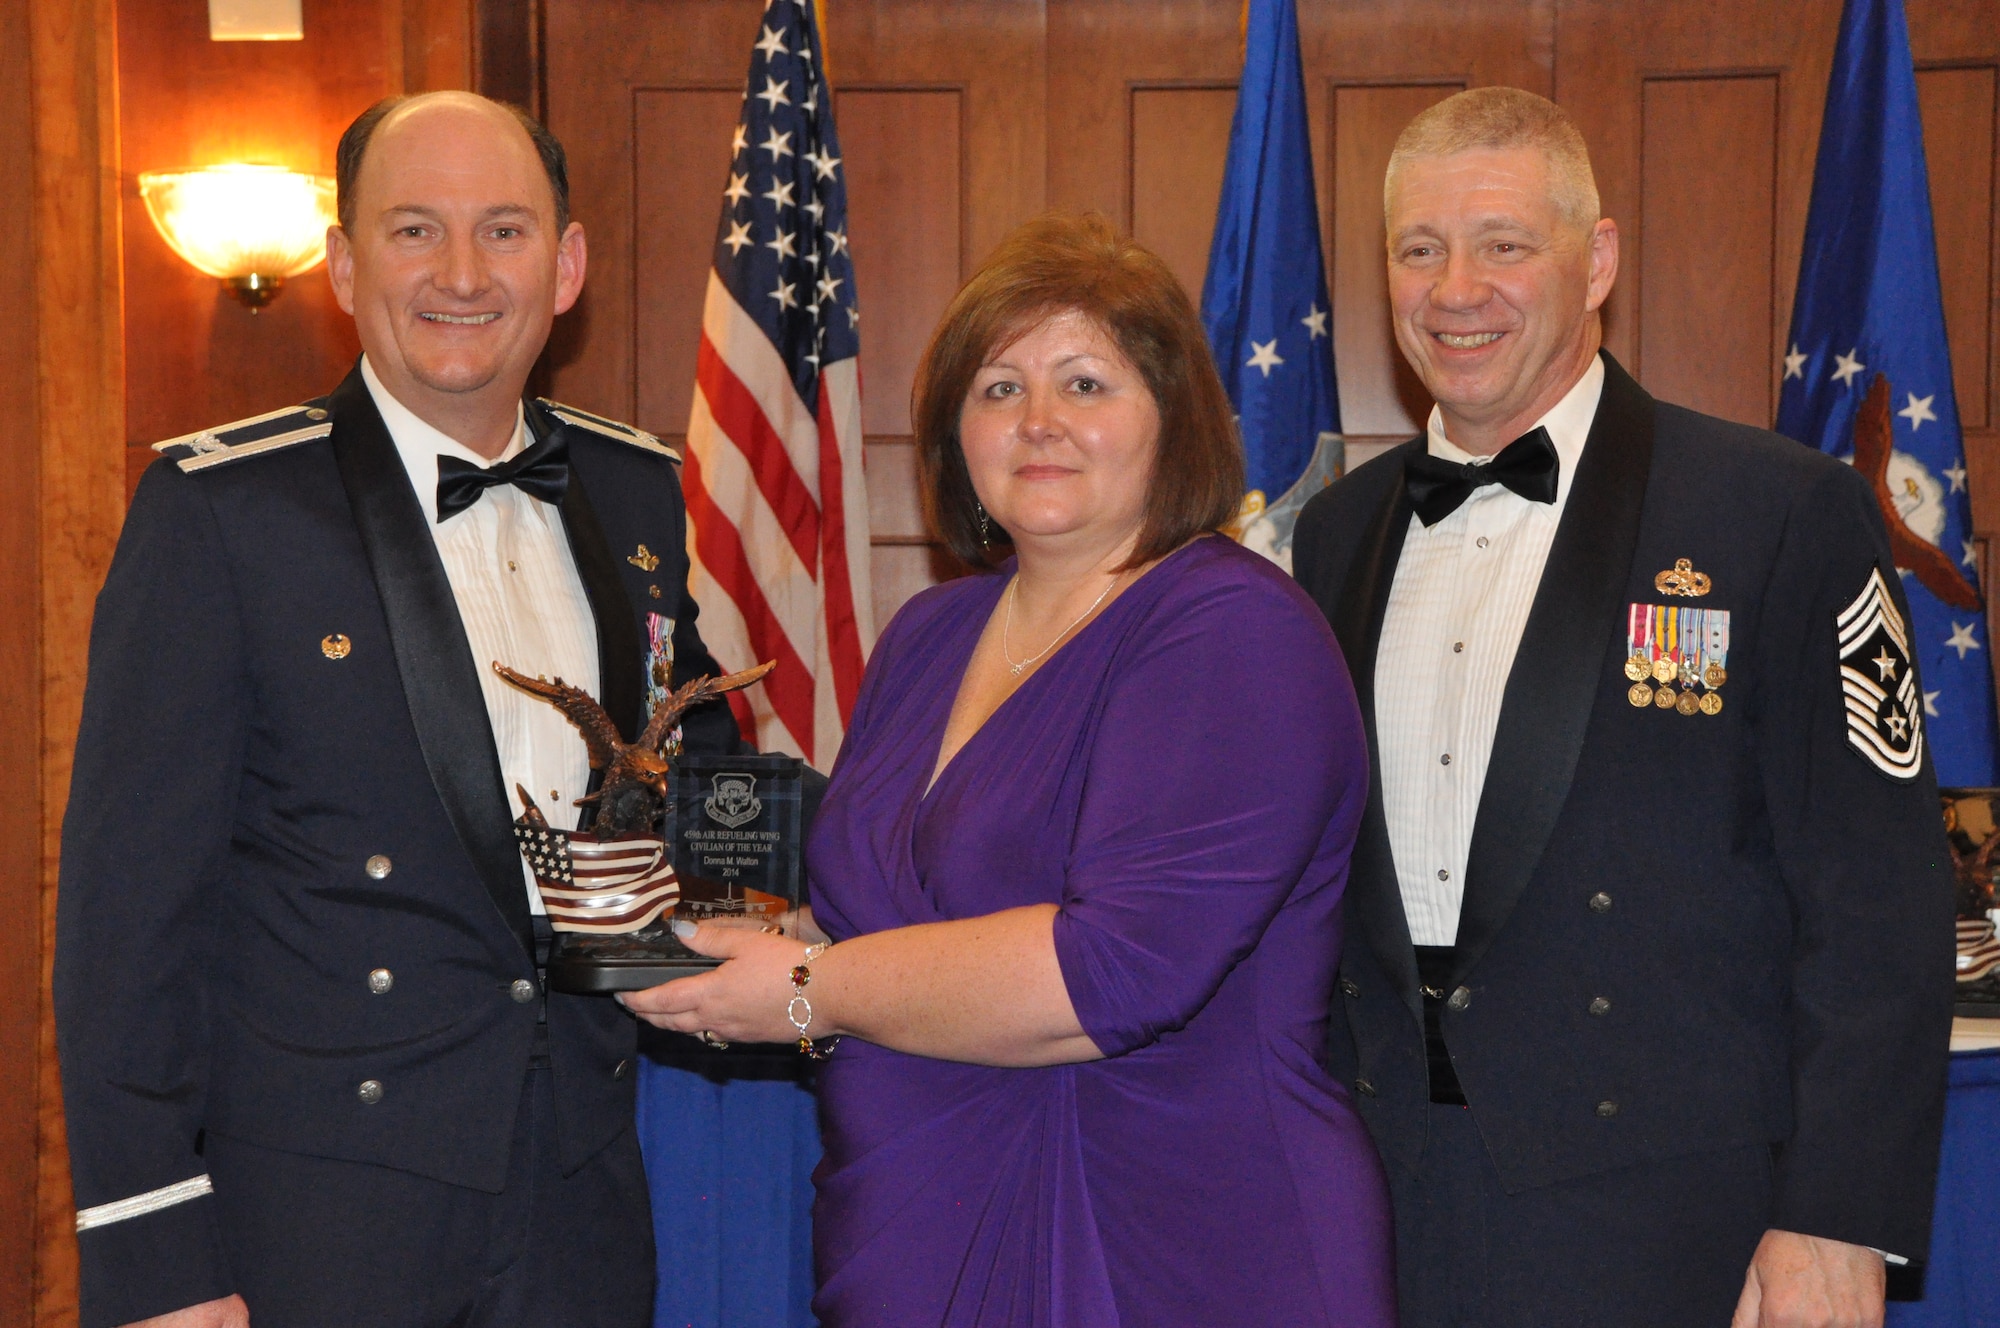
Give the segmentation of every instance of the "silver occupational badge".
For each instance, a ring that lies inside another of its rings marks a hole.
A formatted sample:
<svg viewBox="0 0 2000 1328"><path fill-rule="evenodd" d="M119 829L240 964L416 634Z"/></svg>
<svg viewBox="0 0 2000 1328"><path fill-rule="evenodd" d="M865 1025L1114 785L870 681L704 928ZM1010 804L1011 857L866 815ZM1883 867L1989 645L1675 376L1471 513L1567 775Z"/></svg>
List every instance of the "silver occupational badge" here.
<svg viewBox="0 0 2000 1328"><path fill-rule="evenodd" d="M1875 568L1858 596L1837 617L1840 675L1846 706L1848 744L1885 776L1903 783L1915 779L1921 768L1923 753L1921 698L1908 644L1908 633L1879 568Z"/></svg>

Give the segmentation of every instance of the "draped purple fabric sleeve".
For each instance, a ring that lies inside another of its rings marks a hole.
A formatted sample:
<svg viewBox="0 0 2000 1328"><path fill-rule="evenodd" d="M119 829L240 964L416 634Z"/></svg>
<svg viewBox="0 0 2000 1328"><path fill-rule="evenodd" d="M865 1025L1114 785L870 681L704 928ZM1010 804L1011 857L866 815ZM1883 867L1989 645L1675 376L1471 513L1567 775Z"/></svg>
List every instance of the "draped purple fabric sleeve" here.
<svg viewBox="0 0 2000 1328"><path fill-rule="evenodd" d="M1127 658L1107 693L1074 836L1055 940L1060 968L1083 1029L1107 1056L1127 1053L1181 1027L1207 1003L1229 971L1253 949L1328 835L1350 839L1367 767L1352 758L1363 742L1343 664L1322 617L1276 601L1299 594L1290 583L1242 576L1214 582Z"/></svg>

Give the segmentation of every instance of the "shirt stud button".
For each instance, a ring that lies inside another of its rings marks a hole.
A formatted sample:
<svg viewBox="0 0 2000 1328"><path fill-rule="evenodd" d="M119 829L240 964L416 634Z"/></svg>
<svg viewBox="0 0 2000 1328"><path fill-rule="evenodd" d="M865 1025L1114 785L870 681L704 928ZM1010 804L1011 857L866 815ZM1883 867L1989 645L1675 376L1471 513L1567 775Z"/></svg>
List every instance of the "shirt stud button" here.
<svg viewBox="0 0 2000 1328"><path fill-rule="evenodd" d="M1452 648L1454 653L1462 653L1464 649L1464 642L1460 641L1454 643Z"/></svg>
<svg viewBox="0 0 2000 1328"><path fill-rule="evenodd" d="M370 878L376 880L384 880L392 871L392 862L388 856L377 854L368 858L364 865L364 872Z"/></svg>
<svg viewBox="0 0 2000 1328"><path fill-rule="evenodd" d="M1483 550L1489 546L1490 541L1488 537L1484 536L1480 536L1475 541L1476 547Z"/></svg>
<svg viewBox="0 0 2000 1328"><path fill-rule="evenodd" d="M1449 753L1441 754L1440 761L1441 765L1446 766L1450 765L1452 761L1452 757Z"/></svg>
<svg viewBox="0 0 2000 1328"><path fill-rule="evenodd" d="M1607 1014L1611 1007L1611 1001L1607 998L1600 996L1591 1000L1587 1008L1589 1013L1594 1016L1601 1016Z"/></svg>
<svg viewBox="0 0 2000 1328"><path fill-rule="evenodd" d="M370 993L378 995L385 994L393 988L394 978L392 972L386 968L378 968L373 970L368 974L367 983Z"/></svg>
<svg viewBox="0 0 2000 1328"><path fill-rule="evenodd" d="M369 1079L361 1082L357 1089L357 1096L363 1104L372 1106L382 1101L385 1093L384 1085L379 1080Z"/></svg>
<svg viewBox="0 0 2000 1328"><path fill-rule="evenodd" d="M536 994L536 988L533 982L525 978L521 978L513 981L509 989L510 997L517 1003L525 1004L533 1000Z"/></svg>
<svg viewBox="0 0 2000 1328"><path fill-rule="evenodd" d="M518 571L518 567L515 560L511 559L507 561L507 567L510 572Z"/></svg>
<svg viewBox="0 0 2000 1328"><path fill-rule="evenodd" d="M1436 873L1438 881L1448 881L1450 878L1450 873L1448 869L1439 868Z"/></svg>

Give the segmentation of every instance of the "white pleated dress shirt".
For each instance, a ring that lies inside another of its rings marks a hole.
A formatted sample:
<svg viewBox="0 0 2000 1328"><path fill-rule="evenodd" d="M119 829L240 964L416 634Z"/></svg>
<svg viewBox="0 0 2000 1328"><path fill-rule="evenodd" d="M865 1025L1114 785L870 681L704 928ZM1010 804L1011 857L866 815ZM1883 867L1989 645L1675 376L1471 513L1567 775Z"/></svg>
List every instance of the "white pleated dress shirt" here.
<svg viewBox="0 0 2000 1328"><path fill-rule="evenodd" d="M596 624L557 508L509 484L491 487L469 508L440 523L436 503L439 457L450 455L486 469L495 465L418 418L385 390L364 356L362 376L396 446L427 518L470 644L512 812L522 811L515 785L526 786L553 827L575 828L578 810L571 803L586 792L590 775L587 749L575 726L556 708L511 686L490 668L494 660L530 676L556 677L600 695ZM529 445L525 417L517 416L515 435L499 461L510 459ZM531 912L546 912L524 861L523 876Z"/></svg>
<svg viewBox="0 0 2000 1328"><path fill-rule="evenodd" d="M1414 944L1449 947L1457 935L1467 858L1507 680L1601 395L1605 370L1595 357L1582 378L1538 424L1547 430L1561 463L1554 504L1535 503L1498 484L1482 486L1458 509L1431 528L1412 515L1391 591L1375 665L1375 710L1386 823L1401 894ZM1430 454L1459 463L1481 461L1450 443L1435 407L1427 424Z"/></svg>

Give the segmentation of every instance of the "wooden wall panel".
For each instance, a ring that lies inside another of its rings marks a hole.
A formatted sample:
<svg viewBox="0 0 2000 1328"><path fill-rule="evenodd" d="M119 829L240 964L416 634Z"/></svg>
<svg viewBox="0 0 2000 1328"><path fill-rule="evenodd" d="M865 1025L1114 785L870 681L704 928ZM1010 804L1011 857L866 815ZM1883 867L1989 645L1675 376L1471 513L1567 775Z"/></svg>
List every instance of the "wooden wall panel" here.
<svg viewBox="0 0 2000 1328"><path fill-rule="evenodd" d="M740 109L740 89L639 89L632 92L633 186L636 211L645 224L634 226L635 424L668 438L685 435L691 405L704 297L731 151L731 133Z"/></svg>
<svg viewBox="0 0 2000 1328"><path fill-rule="evenodd" d="M590 268L583 296L573 311L557 321L549 352L550 394L583 408L628 421L638 416L637 308L639 287L635 91L642 88L720 89L739 96L762 6L755 0L662 4L647 0L547 0L543 21L547 123L567 147L575 215L590 237ZM692 196L674 204L688 220L674 223L694 252L676 257L676 265L705 267L710 255L728 147L726 128L720 141L671 143L667 148L688 154ZM678 412L664 399L649 420L676 435L685 429L687 397L683 386ZM646 326L657 329L662 319L684 319L699 327L699 287L689 308L646 310ZM704 182L700 161L718 161Z"/></svg>
<svg viewBox="0 0 2000 1328"><path fill-rule="evenodd" d="M1649 390L1669 401L1757 427L1768 427L1775 407L1768 354L1773 343L1773 234L1778 87L1776 76L1647 79L1642 92L1641 198L1638 230L1644 241L1639 265L1623 274L1627 284L1636 284L1641 307L1638 362Z"/></svg>
<svg viewBox="0 0 2000 1328"><path fill-rule="evenodd" d="M118 4L120 117L125 253L128 442L141 444L272 409L331 389L359 351L351 320L337 308L323 266L290 281L271 306L254 315L172 252L152 225L137 194L138 173L231 161L270 163L331 176L336 140L349 121L372 101L399 89L397 74L403 63L403 12L395 0L317 0L307 7L304 41L215 43L208 38L206 6L123 0Z"/></svg>
<svg viewBox="0 0 2000 1328"><path fill-rule="evenodd" d="M1408 437L1421 429L1430 409L1429 399L1395 342L1387 296L1383 179L1395 139L1416 114L1462 89L1462 83L1335 86L1330 107L1332 150L1329 284L1332 292L1336 369L1340 386L1343 428L1351 435Z"/></svg>
<svg viewBox="0 0 2000 1328"><path fill-rule="evenodd" d="M0 1324L19 1325L29 1321L34 1288L37 1174L37 1054L41 1016L39 946L29 941L41 934L42 888L41 706L18 681L41 676L41 625L36 283L33 207L14 206L0 215L0 308L10 312L0 323L0 398L14 404L15 436L0 452L0 675L17 680L11 701L0 712L0 896L0 932L13 941L0 956L0 1121ZM27 165L35 155L29 0L0 0L0 161Z"/></svg>
<svg viewBox="0 0 2000 1328"><path fill-rule="evenodd" d="M1923 119L1947 330L1954 363L1954 387L1963 428L1985 428L1993 422L1991 400L1994 358L1995 165L1996 159L1996 65L1920 70L1917 81Z"/></svg>
<svg viewBox="0 0 2000 1328"><path fill-rule="evenodd" d="M1215 87L1136 87L1130 93L1130 160L1131 234L1166 261L1198 307L1201 300L1207 262L1225 170L1236 95L1234 85Z"/></svg>
<svg viewBox="0 0 2000 1328"><path fill-rule="evenodd" d="M859 298L863 426L866 436L910 434L910 395L918 363L934 327L960 285L965 210L962 200L962 93L956 89L872 89L850 87L837 93L836 109L848 190L849 232Z"/></svg>
<svg viewBox="0 0 2000 1328"><path fill-rule="evenodd" d="M35 1062L6 1066L11 1075L34 1082L37 1139L34 1322L54 1328L69 1328L76 1320L74 1219L48 983L52 965L59 838L83 693L90 616L122 519L124 341L121 328L116 0L36 0L30 7L34 141L35 313L38 433L13 440L16 446L40 445L33 511L38 548L40 754L38 799L27 789L39 812L40 892L36 935L38 1031Z"/></svg>

